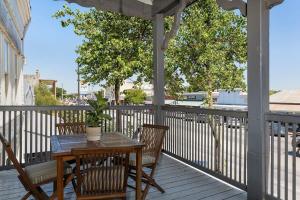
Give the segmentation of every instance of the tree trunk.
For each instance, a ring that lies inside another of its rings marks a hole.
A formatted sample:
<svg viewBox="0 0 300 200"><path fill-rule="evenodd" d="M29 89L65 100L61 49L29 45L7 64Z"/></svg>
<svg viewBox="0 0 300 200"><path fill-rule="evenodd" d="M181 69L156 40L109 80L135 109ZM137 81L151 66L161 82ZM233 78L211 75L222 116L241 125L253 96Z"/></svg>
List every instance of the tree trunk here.
<svg viewBox="0 0 300 200"><path fill-rule="evenodd" d="M218 134L216 126L217 124L215 117L216 116L210 115L212 116L208 116L208 123L211 128L212 133L215 139L215 171L219 172L220 163L219 158L220 152L219 154L220 149L220 145L219 134ZM207 100L207 104L209 108L212 108L213 106L213 90L212 83L209 79L208 83Z"/></svg>
<svg viewBox="0 0 300 200"><path fill-rule="evenodd" d="M115 96L115 105L120 105L120 81L118 80L116 80L115 84L114 88L115 86L115 92L114 90ZM116 127L118 132L121 132L122 130L122 115L121 110L117 109L116 112Z"/></svg>
<svg viewBox="0 0 300 200"><path fill-rule="evenodd" d="M118 105L120 104L120 81L118 80L116 80L114 88L115 98L115 104Z"/></svg>

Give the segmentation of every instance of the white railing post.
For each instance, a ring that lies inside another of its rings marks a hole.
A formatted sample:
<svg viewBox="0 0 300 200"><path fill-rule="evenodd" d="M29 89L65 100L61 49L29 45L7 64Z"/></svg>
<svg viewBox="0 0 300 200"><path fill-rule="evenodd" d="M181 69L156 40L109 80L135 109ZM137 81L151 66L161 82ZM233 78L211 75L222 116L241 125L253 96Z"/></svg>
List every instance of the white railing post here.
<svg viewBox="0 0 300 200"><path fill-rule="evenodd" d="M248 72L247 76L248 80L248 153L248 199L253 200L263 199L265 198L267 167L268 150L266 147L268 140L265 125L265 114L269 109L269 9L266 5L265 0L252 0L247 2L247 18L248 26L247 24L248 44Z"/></svg>
<svg viewBox="0 0 300 200"><path fill-rule="evenodd" d="M153 75L154 95L153 100L153 104L159 109L156 109L155 116L155 123L158 124L163 124L163 119L160 107L165 104L164 100L165 96L164 91L165 80L164 82L164 53L162 47L164 39L164 18L163 14L157 14L154 16L153 25Z"/></svg>

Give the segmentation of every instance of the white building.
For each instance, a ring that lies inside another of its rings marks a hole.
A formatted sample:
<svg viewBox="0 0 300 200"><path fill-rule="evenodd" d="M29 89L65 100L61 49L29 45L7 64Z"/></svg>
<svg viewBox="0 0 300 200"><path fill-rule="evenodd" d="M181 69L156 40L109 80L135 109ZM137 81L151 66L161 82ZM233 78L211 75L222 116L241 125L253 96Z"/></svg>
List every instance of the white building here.
<svg viewBox="0 0 300 200"><path fill-rule="evenodd" d="M27 28L29 24L30 20L30 4L29 0L0 0L0 105L20 105L24 103L23 72L23 66L25 61L24 52L24 40Z"/></svg>
<svg viewBox="0 0 300 200"><path fill-rule="evenodd" d="M136 85L135 85L133 81L129 80L125 80L123 84L121 85L120 90L120 100L124 100L125 96L124 91L132 89L134 89ZM139 88L145 92L147 96L148 99L153 97L152 96L154 95L153 85L149 83L143 83ZM110 102L115 100L114 86L110 86L105 88L104 93L105 98L107 98Z"/></svg>
<svg viewBox="0 0 300 200"><path fill-rule="evenodd" d="M236 89L232 91L220 90L219 89L219 94L217 100L217 104L220 105L241 105L246 106L247 104L247 93L242 91L241 89Z"/></svg>

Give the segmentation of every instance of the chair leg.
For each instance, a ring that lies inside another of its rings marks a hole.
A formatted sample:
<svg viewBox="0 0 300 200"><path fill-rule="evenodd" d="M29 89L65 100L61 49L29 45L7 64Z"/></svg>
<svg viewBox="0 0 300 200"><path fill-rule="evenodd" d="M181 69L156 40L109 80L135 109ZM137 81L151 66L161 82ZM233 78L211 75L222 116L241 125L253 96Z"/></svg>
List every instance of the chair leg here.
<svg viewBox="0 0 300 200"><path fill-rule="evenodd" d="M31 192L28 192L28 193L24 195L24 197L20 200L26 200L31 196Z"/></svg>
<svg viewBox="0 0 300 200"><path fill-rule="evenodd" d="M153 186L158 189L161 193L165 193L165 192L163 188L157 184L154 178L152 178L154 173L153 174L154 170L153 169L150 175L150 176L144 172L143 171L143 176L146 180L147 178L148 184L149 184Z"/></svg>
<svg viewBox="0 0 300 200"><path fill-rule="evenodd" d="M32 197L33 195L36 199L43 200L48 200L49 198L49 197L42 188L38 186L39 187L35 187L37 188L30 193L32 193Z"/></svg>
<svg viewBox="0 0 300 200"><path fill-rule="evenodd" d="M64 184L64 188L65 187L74 179L74 174L72 174L70 175L65 178ZM51 195L49 199L52 200L56 199L54 198L57 197L57 190L53 190L53 194ZM55 180L54 182L56 182Z"/></svg>

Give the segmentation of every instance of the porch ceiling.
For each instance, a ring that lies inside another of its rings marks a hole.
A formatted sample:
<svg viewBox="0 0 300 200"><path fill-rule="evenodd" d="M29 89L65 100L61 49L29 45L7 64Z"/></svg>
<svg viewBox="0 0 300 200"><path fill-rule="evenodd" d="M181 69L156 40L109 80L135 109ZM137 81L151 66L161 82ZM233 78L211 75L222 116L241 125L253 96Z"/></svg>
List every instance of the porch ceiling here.
<svg viewBox="0 0 300 200"><path fill-rule="evenodd" d="M128 16L135 16L140 17L151 20L154 15L160 13L166 15L164 16L172 15L175 13L177 5L179 4L180 0L66 0L67 2L72 3L76 3L84 7L94 7L99 10L117 12L121 13ZM197 0L186 0L188 5Z"/></svg>

